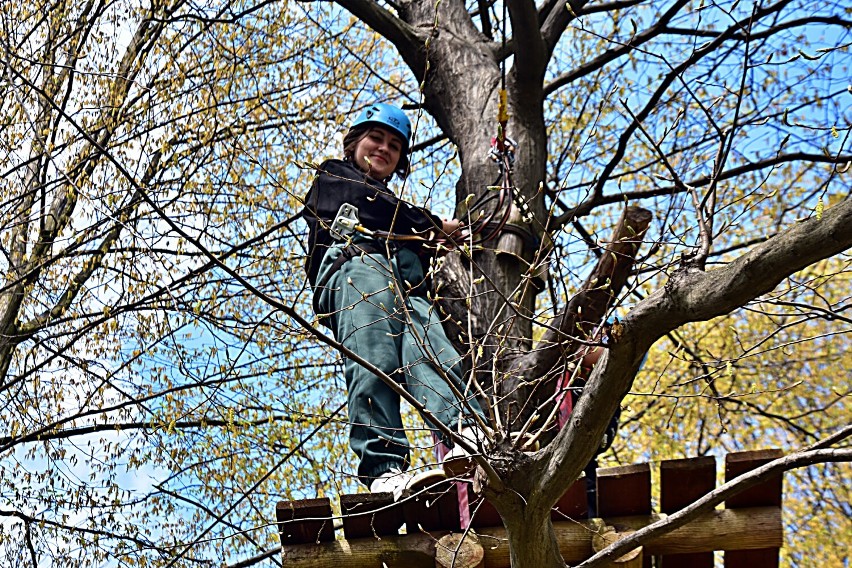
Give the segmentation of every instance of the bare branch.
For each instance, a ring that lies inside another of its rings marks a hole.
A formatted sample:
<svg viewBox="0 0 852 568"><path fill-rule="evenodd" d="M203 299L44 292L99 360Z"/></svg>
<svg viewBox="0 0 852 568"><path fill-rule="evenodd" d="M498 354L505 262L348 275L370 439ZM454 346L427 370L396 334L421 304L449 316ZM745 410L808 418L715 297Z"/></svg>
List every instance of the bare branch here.
<svg viewBox="0 0 852 568"><path fill-rule="evenodd" d="M546 96L582 77L590 74L647 42L668 32L668 24L679 12L681 8L688 4L688 0L678 0L656 21L653 26L642 32L634 35L627 41L566 73L555 78L543 88Z"/></svg>

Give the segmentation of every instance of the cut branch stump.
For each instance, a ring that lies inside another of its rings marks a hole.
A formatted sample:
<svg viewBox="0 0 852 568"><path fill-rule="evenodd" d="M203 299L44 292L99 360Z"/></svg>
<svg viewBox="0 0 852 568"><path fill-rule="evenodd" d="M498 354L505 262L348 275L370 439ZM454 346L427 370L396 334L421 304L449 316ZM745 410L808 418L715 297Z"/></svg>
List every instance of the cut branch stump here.
<svg viewBox="0 0 852 568"><path fill-rule="evenodd" d="M485 552L475 534L469 534L452 533L439 538L436 544L436 568L485 568L484 560Z"/></svg>
<svg viewBox="0 0 852 568"><path fill-rule="evenodd" d="M622 539L627 537L634 533L634 530L615 527L610 526L606 526L602 533L595 534L592 538L592 549L594 553L599 552ZM606 565L606 568L640 568L643 564L643 547L639 546Z"/></svg>

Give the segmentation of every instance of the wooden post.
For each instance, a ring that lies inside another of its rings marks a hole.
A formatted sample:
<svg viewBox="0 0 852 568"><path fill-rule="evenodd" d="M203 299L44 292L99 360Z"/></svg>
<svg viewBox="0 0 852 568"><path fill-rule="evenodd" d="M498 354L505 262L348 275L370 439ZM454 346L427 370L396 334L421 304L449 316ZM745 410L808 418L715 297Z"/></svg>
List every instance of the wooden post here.
<svg viewBox="0 0 852 568"><path fill-rule="evenodd" d="M715 458L711 456L705 457L662 461L660 465L660 513L671 514L677 512L711 491L715 488L716 480L716 469ZM662 557L663 568L714 568L714 552L709 552L688 554L667 554Z"/></svg>
<svg viewBox="0 0 852 568"><path fill-rule="evenodd" d="M564 521L570 519L579 520L588 518L588 504L586 496L585 478L580 478L569 487L553 508L551 512L551 520L555 522ZM469 503L470 519L470 527L476 529L488 527L502 526L502 520L494 507L480 496Z"/></svg>
<svg viewBox="0 0 852 568"><path fill-rule="evenodd" d="M563 521L569 519L579 520L588 518L588 503L586 495L586 479L583 476L570 486L559 500L551 511L551 521Z"/></svg>
<svg viewBox="0 0 852 568"><path fill-rule="evenodd" d="M331 505L328 497L308 500L279 502L276 507L276 516L282 545L328 542L334 540Z"/></svg>
<svg viewBox="0 0 852 568"><path fill-rule="evenodd" d="M459 531L461 527L458 500L458 495L455 482L449 480L424 490L417 491L404 499L403 503L407 532L412 532L422 530L430 531L439 530L448 530Z"/></svg>
<svg viewBox="0 0 852 568"><path fill-rule="evenodd" d="M645 463L632 465L597 469L597 515L602 518L620 516L643 515L650 515L652 511L651 504L651 478L649 465ZM648 555L643 561L644 568L651 568L652 558Z"/></svg>
<svg viewBox="0 0 852 568"><path fill-rule="evenodd" d="M379 537L398 534L398 530L403 522L403 509L401 504L394 502L393 493L380 493L376 494L362 494L340 495L341 512L343 516L343 527L345 539L350 539L370 537Z"/></svg>
<svg viewBox="0 0 852 568"><path fill-rule="evenodd" d="M502 520L494 506L480 495L475 495L477 496L469 501L469 508L470 528L477 529L488 527L502 526Z"/></svg>
<svg viewBox="0 0 852 568"><path fill-rule="evenodd" d="M762 507L767 506L780 507L782 503L783 477L779 474L758 485L744 491L726 501L725 508L730 509L736 509L748 507ZM783 456L783 452L776 449L734 453L726 455L725 482ZM760 550L726 551L724 555L724 568L777 568L779 564L779 548L758 549Z"/></svg>

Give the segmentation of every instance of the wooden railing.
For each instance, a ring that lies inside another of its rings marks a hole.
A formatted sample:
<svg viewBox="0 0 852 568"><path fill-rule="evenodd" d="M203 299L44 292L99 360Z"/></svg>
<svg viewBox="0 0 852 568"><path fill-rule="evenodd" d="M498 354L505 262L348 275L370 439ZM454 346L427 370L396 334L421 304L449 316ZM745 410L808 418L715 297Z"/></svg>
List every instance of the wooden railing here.
<svg viewBox="0 0 852 568"><path fill-rule="evenodd" d="M461 499L467 488L449 481L394 503L391 494L353 494L340 496L340 516L334 516L329 498L280 502L276 509L284 566L348 568L410 568L443 566L501 568L510 566L505 530L495 509L481 498ZM651 469L648 463L597 469L597 512L600 518L589 520L585 479L576 480L554 507L551 516L564 560L572 565L584 561L606 543L605 533L625 534L654 522L662 514L674 513L716 488L716 463L713 457L661 461L659 472L659 512L652 511ZM634 566L674 568L711 568L714 564L714 551L724 550L724 568L777 568L783 537L781 515L782 477L778 475L727 500L724 509L710 510L685 526L644 544L640 552L626 555L610 566ZM732 479L783 455L776 449L727 454L725 458L725 481ZM449 562L440 553L451 540L455 553ZM459 546L460 534L470 535L465 546Z"/></svg>

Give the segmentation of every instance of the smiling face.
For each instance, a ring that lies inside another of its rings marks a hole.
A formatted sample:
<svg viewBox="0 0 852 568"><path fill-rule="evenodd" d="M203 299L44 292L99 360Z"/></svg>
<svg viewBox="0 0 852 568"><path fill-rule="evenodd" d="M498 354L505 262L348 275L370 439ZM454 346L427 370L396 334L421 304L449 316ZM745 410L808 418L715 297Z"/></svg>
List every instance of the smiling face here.
<svg viewBox="0 0 852 568"><path fill-rule="evenodd" d="M374 179L383 180L389 177L395 170L399 162L403 146L403 142L400 137L380 127L372 127L357 143L353 151L352 160L358 167L365 171Z"/></svg>

